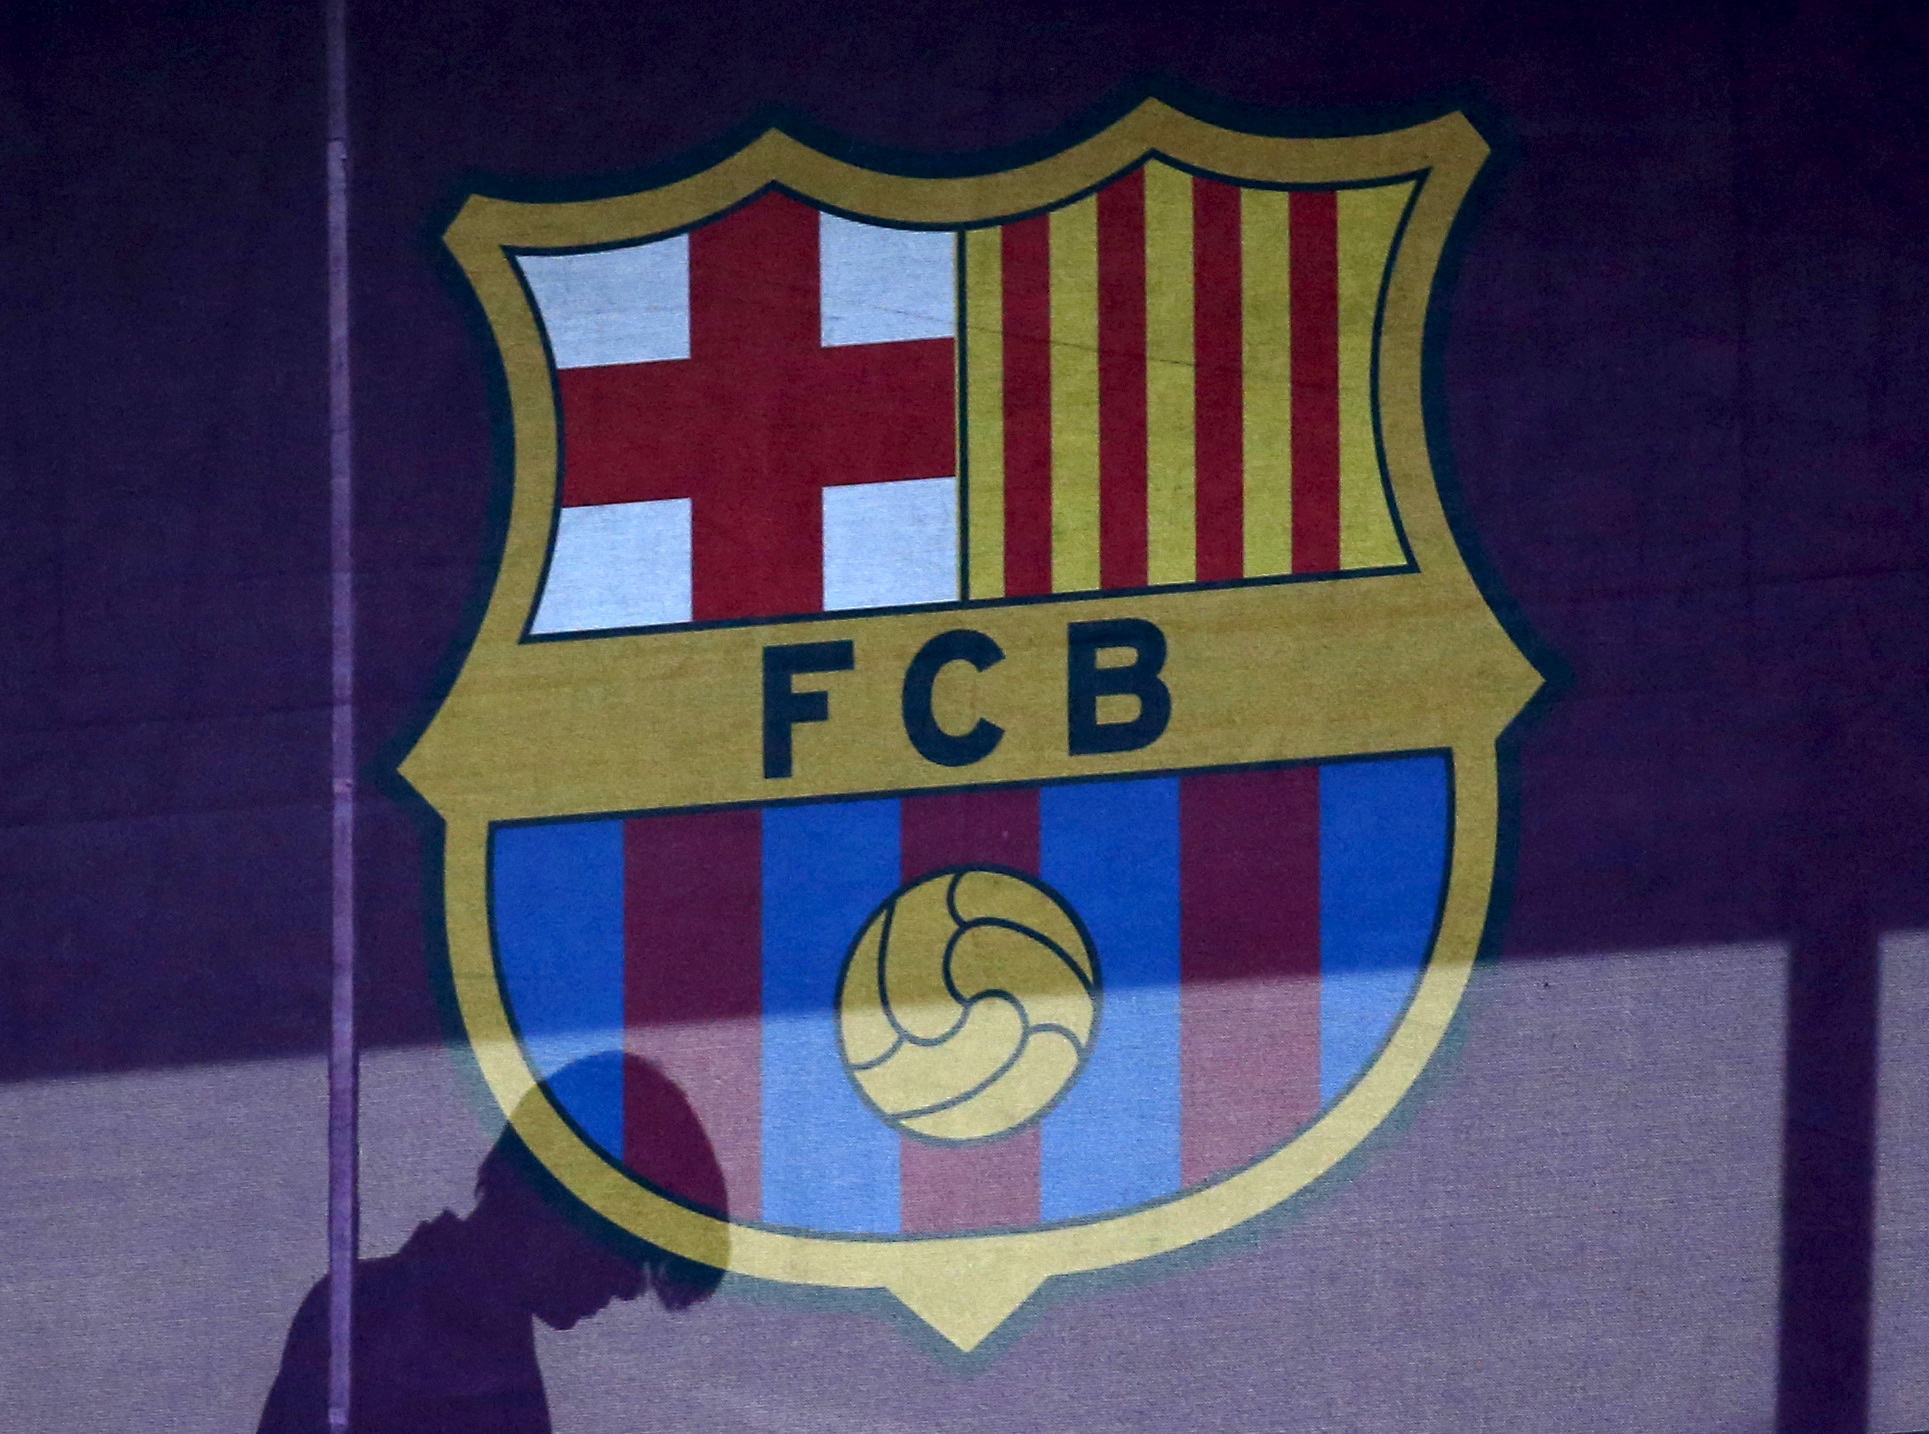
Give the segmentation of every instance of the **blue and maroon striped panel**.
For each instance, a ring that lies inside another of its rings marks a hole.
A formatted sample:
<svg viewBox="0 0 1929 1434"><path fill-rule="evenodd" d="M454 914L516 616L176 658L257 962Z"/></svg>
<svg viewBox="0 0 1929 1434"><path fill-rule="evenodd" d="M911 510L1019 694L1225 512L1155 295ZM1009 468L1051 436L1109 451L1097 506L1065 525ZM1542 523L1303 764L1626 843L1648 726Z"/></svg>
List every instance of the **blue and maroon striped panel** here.
<svg viewBox="0 0 1929 1434"><path fill-rule="evenodd" d="M1157 1199L1239 1168L1283 1143L1353 1084L1396 1025L1430 949L1447 865L1451 802L1447 759L1428 756L644 818L501 827L494 834L491 901L505 993L533 1064L578 1126L607 1152L661 1187L738 1219L823 1231L883 1234L1012 1227L1089 1216ZM961 862L987 862L1039 874L1080 911L1097 947L1105 992L1097 1037L1080 1079L1037 1126L982 1145L949 1148L898 1136L866 1108L841 1066L833 1006L842 961L863 920L907 879ZM576 1065L584 1056L619 1046L645 1055L681 1086L714 1142L728 1192L694 1188L707 1164L657 1147L649 1094L615 1089L611 1063Z"/></svg>

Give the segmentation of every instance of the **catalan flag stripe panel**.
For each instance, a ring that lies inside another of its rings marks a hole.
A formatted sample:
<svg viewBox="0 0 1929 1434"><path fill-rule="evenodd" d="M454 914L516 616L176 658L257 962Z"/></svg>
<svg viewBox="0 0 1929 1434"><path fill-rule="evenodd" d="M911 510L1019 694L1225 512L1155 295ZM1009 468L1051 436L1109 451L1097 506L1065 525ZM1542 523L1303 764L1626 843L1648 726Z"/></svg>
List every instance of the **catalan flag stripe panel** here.
<svg viewBox="0 0 1929 1434"><path fill-rule="evenodd" d="M966 235L963 249L966 592L976 599L1396 567L1406 560L1382 471L1374 405L1376 328L1385 277L1413 186L1406 182L1348 189L1256 189L1184 173L1156 161L1059 210Z"/></svg>

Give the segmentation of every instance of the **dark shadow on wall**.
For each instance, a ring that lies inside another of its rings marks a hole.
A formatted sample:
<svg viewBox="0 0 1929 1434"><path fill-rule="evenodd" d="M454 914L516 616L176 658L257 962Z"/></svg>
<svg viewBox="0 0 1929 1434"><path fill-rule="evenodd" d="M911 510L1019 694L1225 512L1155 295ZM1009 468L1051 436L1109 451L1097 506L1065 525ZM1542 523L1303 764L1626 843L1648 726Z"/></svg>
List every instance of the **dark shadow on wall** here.
<svg viewBox="0 0 1929 1434"><path fill-rule="evenodd" d="M358 1434L543 1434L552 1428L534 1341L534 1320L564 1331L612 1303L652 1292L668 1311L682 1311L708 1298L718 1285L728 1250L720 1235L714 1267L614 1233L541 1172L511 1124L482 1162L476 1179L477 1205L466 1218L446 1211L418 1227L398 1252L356 1263L351 1426ZM648 1110L653 1127L646 1141L628 1144L679 1170L708 1206L728 1212L723 1176L713 1148L682 1090L645 1060L610 1053L586 1058L558 1073L556 1083L599 1074L619 1076L629 1094L628 1111ZM311 1290L296 1315L259 1426L261 1434L324 1434L328 1427L329 1283L326 1277ZM517 1111L548 1097L534 1091Z"/></svg>
<svg viewBox="0 0 1929 1434"><path fill-rule="evenodd" d="M1869 1425L1873 1317L1881 913L1871 908L1871 872L1891 871L1901 859L1899 813L1894 809L1893 720L1882 721L1881 704L1811 714L1800 745L1807 749L1809 775L1787 844L1788 962L1777 1378L1777 1434L1864 1434Z"/></svg>
<svg viewBox="0 0 1929 1434"><path fill-rule="evenodd" d="M1857 902L1825 897L1794 937L1789 960L1782 1174L1781 1278L1778 1338L1777 1427L1779 1434L1861 1434L1867 1429L1873 1304L1875 1079L1879 973L1877 935Z"/></svg>

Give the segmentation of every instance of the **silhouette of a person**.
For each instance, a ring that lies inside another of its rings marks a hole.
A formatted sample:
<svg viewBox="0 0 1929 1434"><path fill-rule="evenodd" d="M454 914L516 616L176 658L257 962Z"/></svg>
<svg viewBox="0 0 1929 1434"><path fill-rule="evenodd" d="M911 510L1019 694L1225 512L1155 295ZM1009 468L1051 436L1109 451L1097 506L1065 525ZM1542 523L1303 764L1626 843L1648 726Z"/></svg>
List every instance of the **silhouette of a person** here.
<svg viewBox="0 0 1929 1434"><path fill-rule="evenodd" d="M418 1228L395 1254L356 1262L350 1424L354 1434L545 1434L552 1428L534 1345L533 1318L564 1331L612 1302L651 1291L666 1310L682 1310L710 1297L722 1272L638 1241L624 1254L590 1234L588 1215L533 1179L531 1159L510 1125L481 1164L476 1180L477 1205L465 1219L446 1211ZM705 1192L704 1204L720 1207L723 1182L714 1151L682 1092L651 1065L634 1056L592 1056L558 1073L555 1086L619 1063L627 1114L647 1113L645 1143L626 1133L631 1153L643 1144L651 1165L666 1162ZM326 1434L329 1281L313 1287L296 1314L259 1426L260 1434Z"/></svg>

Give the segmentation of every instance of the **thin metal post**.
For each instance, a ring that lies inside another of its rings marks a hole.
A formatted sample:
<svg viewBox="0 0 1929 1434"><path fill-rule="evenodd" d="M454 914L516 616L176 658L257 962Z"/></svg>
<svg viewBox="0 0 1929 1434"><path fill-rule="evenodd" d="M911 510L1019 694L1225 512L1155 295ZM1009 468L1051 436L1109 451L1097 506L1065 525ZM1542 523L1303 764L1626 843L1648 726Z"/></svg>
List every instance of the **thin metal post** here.
<svg viewBox="0 0 1929 1434"><path fill-rule="evenodd" d="M328 1423L331 1434L346 1434L349 1428L354 1266L358 1250L357 1161L358 1078L355 1009L355 621L348 232L349 162L346 24L346 0L325 0L326 89L327 93L326 176L331 684L330 755L331 795L331 1017L328 1074L329 1223L329 1322Z"/></svg>

